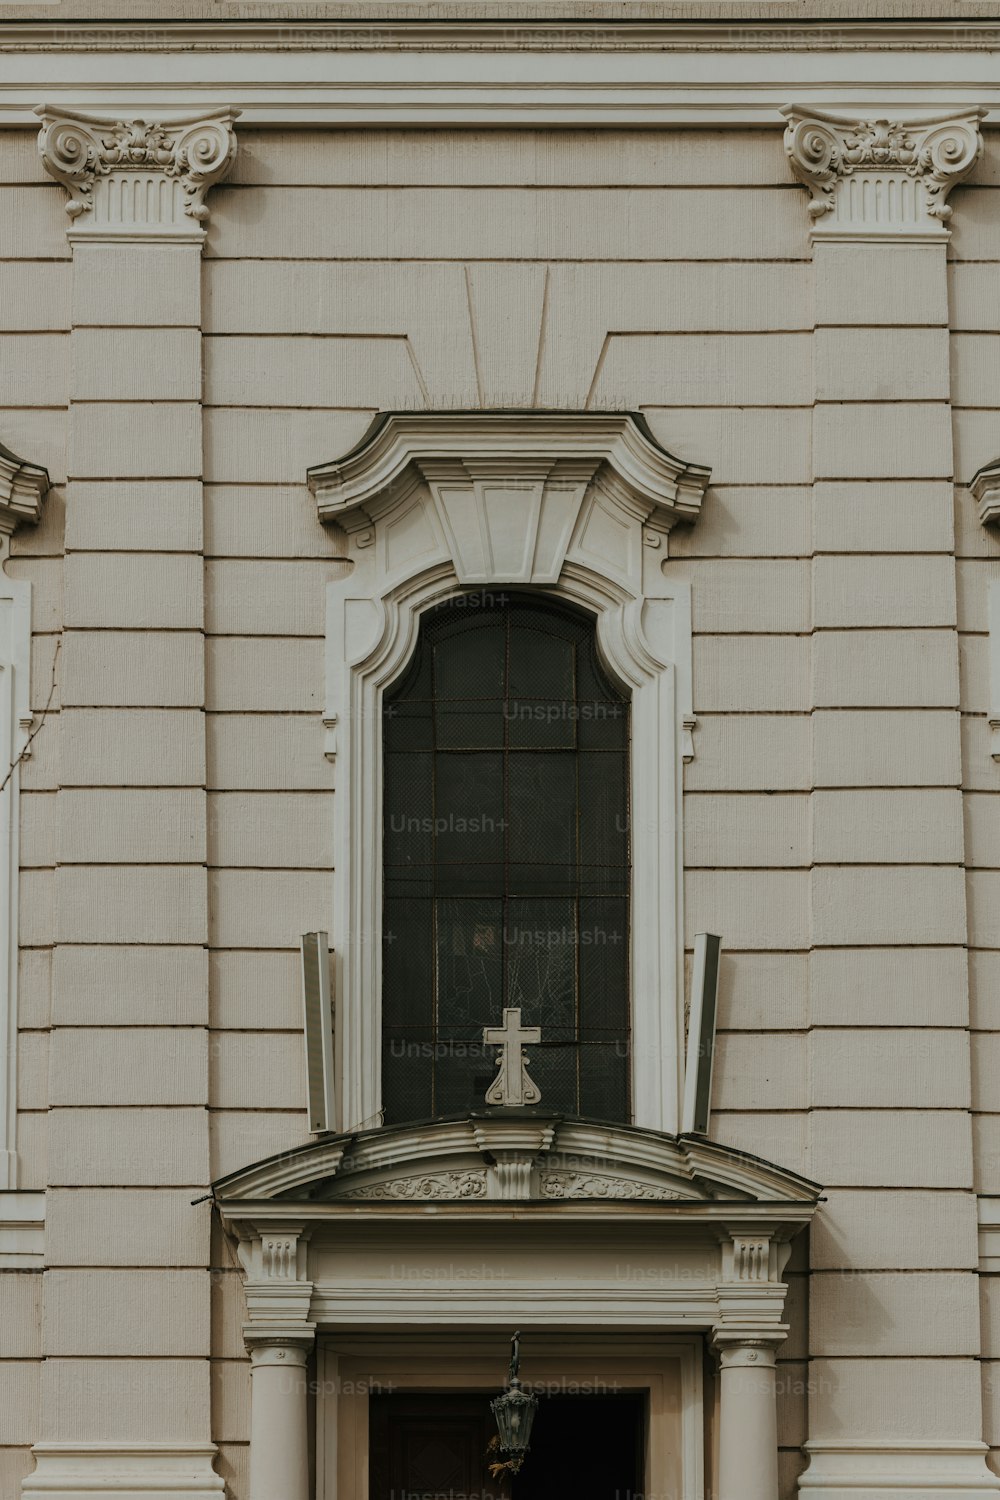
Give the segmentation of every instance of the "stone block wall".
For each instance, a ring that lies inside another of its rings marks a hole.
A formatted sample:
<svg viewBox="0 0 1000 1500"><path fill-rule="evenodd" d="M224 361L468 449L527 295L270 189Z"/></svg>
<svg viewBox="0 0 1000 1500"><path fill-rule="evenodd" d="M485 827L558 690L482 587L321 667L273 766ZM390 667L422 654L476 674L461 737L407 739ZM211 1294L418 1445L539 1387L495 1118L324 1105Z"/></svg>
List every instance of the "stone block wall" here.
<svg viewBox="0 0 1000 1500"><path fill-rule="evenodd" d="M966 482L997 453L997 133L969 185L956 189L947 268L943 247L810 245L808 213L775 131L281 131L244 128L232 176L213 191L207 248L81 246L71 267L62 189L44 174L30 133L0 133L0 439L53 478L40 527L16 534L9 571L34 585L33 705L49 711L22 776L19 1185L48 1189L45 1271L0 1272L13 1315L0 1372L0 1496L15 1496L37 1438L82 1438L114 1411L121 1436L212 1438L234 1500L247 1496L248 1379L238 1270L198 1198L213 1178L306 1138L297 947L300 932L329 925L333 767L323 754L324 589L345 568L337 535L319 526L304 471L352 448L379 408L542 407L640 409L664 447L714 472L700 520L671 534L668 569L693 585L695 757L685 774L686 940L709 928L725 940L713 1134L828 1185L830 1199L790 1267L792 1333L778 1364L783 1497L793 1495L807 1435L979 1440L984 1427L1000 1474L1000 1346L992 1275L977 1280L976 1192L1000 1195L999 1005L1000 769L990 756L986 587L1000 575L1000 537L980 527Z"/></svg>

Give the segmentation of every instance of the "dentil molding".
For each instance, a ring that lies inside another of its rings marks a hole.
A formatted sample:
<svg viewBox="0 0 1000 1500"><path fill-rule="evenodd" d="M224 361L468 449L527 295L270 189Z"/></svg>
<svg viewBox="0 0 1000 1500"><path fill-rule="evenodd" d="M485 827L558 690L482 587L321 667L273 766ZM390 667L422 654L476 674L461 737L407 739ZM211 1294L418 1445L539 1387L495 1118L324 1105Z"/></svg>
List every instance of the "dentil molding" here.
<svg viewBox="0 0 1000 1500"><path fill-rule="evenodd" d="M225 176L235 159L237 144L232 126L239 112L228 109L170 120L103 117L43 106L37 112L43 121L38 145L45 169L71 193L65 208L72 221L69 239L203 242L208 211L205 193Z"/></svg>
<svg viewBox="0 0 1000 1500"><path fill-rule="evenodd" d="M876 117L856 119L789 106L783 113L788 121L783 143L794 175L810 189L814 239L843 240L885 240L922 243L949 238L946 224L953 211L946 201L949 191L969 174L984 150L980 125L987 111L978 108L954 115L905 120Z"/></svg>

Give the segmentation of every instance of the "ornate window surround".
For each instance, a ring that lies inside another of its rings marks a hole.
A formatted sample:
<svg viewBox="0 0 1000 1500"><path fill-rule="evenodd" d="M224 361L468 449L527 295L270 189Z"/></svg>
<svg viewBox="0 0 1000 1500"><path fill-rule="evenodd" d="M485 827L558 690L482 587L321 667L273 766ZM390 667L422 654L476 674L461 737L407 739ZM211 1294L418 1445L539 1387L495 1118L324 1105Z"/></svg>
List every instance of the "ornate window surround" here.
<svg viewBox="0 0 1000 1500"><path fill-rule="evenodd" d="M33 722L30 703L31 583L9 577L3 567L9 555L10 537L21 522L36 523L50 482L45 469L22 460L0 443L0 783L0 875L0 1033L7 1059L0 1073L0 1195L18 1188L16 1137L17 1114L19 809L19 761L26 757ZM37 1220L21 1206L0 1203L0 1264L23 1265L35 1262Z"/></svg>
<svg viewBox="0 0 1000 1500"><path fill-rule="evenodd" d="M697 517L710 471L678 460L662 449L636 414L541 412L384 413L350 454L307 474L321 517L347 532L349 572L328 587L326 697L327 756L336 762L333 924L340 1127L349 1130L376 1123L380 1108L380 1046L381 944L381 697L411 658L422 612L444 600L498 587L530 587L577 604L596 618L599 647L611 676L632 694L632 942L633 1122L657 1130L677 1130L683 1033L682 766L692 755L690 588L664 570L669 530L677 520Z"/></svg>

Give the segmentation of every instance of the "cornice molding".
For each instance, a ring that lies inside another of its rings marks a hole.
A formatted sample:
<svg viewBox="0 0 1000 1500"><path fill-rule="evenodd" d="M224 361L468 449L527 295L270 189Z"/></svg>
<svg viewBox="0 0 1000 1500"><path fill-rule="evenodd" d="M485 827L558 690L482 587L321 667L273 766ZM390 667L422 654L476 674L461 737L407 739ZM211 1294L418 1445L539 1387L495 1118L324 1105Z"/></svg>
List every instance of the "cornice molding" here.
<svg viewBox="0 0 1000 1500"><path fill-rule="evenodd" d="M793 174L810 189L814 239L926 242L949 238L946 224L953 211L946 201L950 190L968 176L984 150L980 126L987 110L978 108L960 114L905 121L884 116L857 119L790 106L782 111L787 120L784 144Z"/></svg>
<svg viewBox="0 0 1000 1500"><path fill-rule="evenodd" d="M669 45L672 50L739 51L743 50L924 49L950 51L995 45L992 34L1000 31L1000 6L987 0L956 18L953 0L924 0L920 16L887 18L877 3L803 4L796 0L763 0L763 7L749 17L744 0L715 4L711 13L705 0L589 0L585 14L574 18L564 0L549 3L462 4L455 0L389 0L375 8L369 0L325 0L320 14L314 0L255 0L252 18L237 0L173 0L169 17L161 4L143 4L141 0L89 0L84 14L70 15L67 0L38 0L35 5L8 0L0 31L0 48L12 49L137 46L166 51L191 44L201 50L260 48L280 34L281 48L374 49L529 51L557 49L568 52L636 51Z"/></svg>
<svg viewBox="0 0 1000 1500"><path fill-rule="evenodd" d="M1000 120L1000 86L992 60L1000 40L1000 20L966 18L940 31L922 22L906 26L831 24L821 35L799 16L722 27L689 22L633 25L528 21L524 23L333 19L326 7L321 17L271 16L260 5L260 19L206 17L99 26L96 21L64 23L49 15L16 25L4 12L0 49L18 54L0 81L0 125L32 125L40 99L70 113L98 108L113 119L163 120L164 114L207 118L223 97L242 112L243 126L570 126L590 129L680 125L779 127L788 100L799 100L802 110L841 111L854 121L875 118L891 107L892 118L959 115L984 105Z"/></svg>
<svg viewBox="0 0 1000 1500"><path fill-rule="evenodd" d="M122 118L83 114L46 105L36 110L42 121L38 144L44 168L71 194L65 208L73 223L70 239L203 242L209 212L204 200L207 191L225 176L235 159L237 144L232 126L239 112L229 109L176 119Z"/></svg>
<svg viewBox="0 0 1000 1500"><path fill-rule="evenodd" d="M24 522L35 524L40 517L42 504L50 484L48 470L21 459L0 443L0 539L8 537Z"/></svg>

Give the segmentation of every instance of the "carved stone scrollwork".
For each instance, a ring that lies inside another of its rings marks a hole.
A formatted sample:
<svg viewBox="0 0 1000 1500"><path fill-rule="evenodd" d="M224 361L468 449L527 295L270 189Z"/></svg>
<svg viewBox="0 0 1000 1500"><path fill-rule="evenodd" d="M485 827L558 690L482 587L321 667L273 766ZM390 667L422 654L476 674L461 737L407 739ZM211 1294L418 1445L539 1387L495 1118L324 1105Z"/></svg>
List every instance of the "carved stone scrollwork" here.
<svg viewBox="0 0 1000 1500"><path fill-rule="evenodd" d="M790 107L783 111L788 121L783 143L794 175L810 189L815 238L929 240L947 237L946 223L953 211L945 200L952 188L969 174L983 151L980 123L985 111L975 110L956 116L903 121L882 118L854 121L844 118Z"/></svg>
<svg viewBox="0 0 1000 1500"><path fill-rule="evenodd" d="M398 1179L356 1186L340 1194L340 1198L363 1200L449 1200L486 1198L486 1174L484 1170L463 1172L449 1172Z"/></svg>
<svg viewBox="0 0 1000 1500"><path fill-rule="evenodd" d="M21 522L36 523L40 516L42 502L49 488L49 477L45 468L23 461L0 443L0 542L11 534Z"/></svg>
<svg viewBox="0 0 1000 1500"><path fill-rule="evenodd" d="M584 1173L550 1172L540 1178L540 1195L547 1199L566 1199L577 1198L627 1200L672 1200L681 1198L682 1194L657 1185L630 1179Z"/></svg>
<svg viewBox="0 0 1000 1500"><path fill-rule="evenodd" d="M44 166L71 194L66 209L74 225L71 237L202 239L209 211L204 201L207 191L227 174L235 157L237 144L232 125L239 112L226 109L202 116L163 121L111 119L44 107L38 111L43 122L38 142Z"/></svg>

